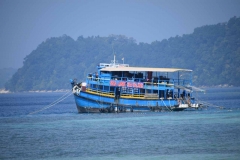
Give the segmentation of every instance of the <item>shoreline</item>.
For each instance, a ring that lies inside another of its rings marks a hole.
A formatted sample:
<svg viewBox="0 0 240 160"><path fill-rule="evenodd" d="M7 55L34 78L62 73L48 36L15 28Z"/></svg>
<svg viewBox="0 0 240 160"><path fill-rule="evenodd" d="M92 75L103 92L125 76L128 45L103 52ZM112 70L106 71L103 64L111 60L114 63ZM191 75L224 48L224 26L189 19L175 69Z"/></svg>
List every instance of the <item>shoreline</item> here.
<svg viewBox="0 0 240 160"><path fill-rule="evenodd" d="M55 90L43 90L29 91L16 92L12 92L8 90L2 89L0 89L0 94L16 93L50 93L54 92L52 93L63 92L68 92L72 90L68 89L70 90L63 89Z"/></svg>
<svg viewBox="0 0 240 160"><path fill-rule="evenodd" d="M201 86L197 86L195 87L204 88L229 88L236 87L240 87L240 86L236 86L226 84L222 85L208 86L203 85Z"/></svg>
<svg viewBox="0 0 240 160"><path fill-rule="evenodd" d="M54 92L52 93L63 92L67 92L71 91L69 88L68 90L66 89L50 90L42 90L28 91L14 92L8 91L10 90L0 89L0 94L16 93L49 93ZM218 85L214 86L197 86L197 87L202 89L211 88L227 88L240 87L240 86L234 86L230 85L232 86L226 85Z"/></svg>
<svg viewBox="0 0 240 160"><path fill-rule="evenodd" d="M0 94L12 93L9 91L4 89L0 89Z"/></svg>

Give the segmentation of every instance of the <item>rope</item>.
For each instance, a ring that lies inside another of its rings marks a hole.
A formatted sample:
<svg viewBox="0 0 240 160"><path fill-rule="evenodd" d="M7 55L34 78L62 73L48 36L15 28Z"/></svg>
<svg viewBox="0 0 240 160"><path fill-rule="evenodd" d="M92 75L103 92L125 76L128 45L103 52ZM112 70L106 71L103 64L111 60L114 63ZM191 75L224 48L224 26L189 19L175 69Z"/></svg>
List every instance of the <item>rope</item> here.
<svg viewBox="0 0 240 160"><path fill-rule="evenodd" d="M72 93L68 94L70 92L71 92L71 90L68 92L66 93L62 96L50 104L44 107L39 110L29 113L29 115L37 113L52 107L64 100L68 97L72 95Z"/></svg>
<svg viewBox="0 0 240 160"><path fill-rule="evenodd" d="M172 112L170 100L169 98L169 103L170 107L169 107Z"/></svg>
<svg viewBox="0 0 240 160"><path fill-rule="evenodd" d="M70 92L71 92L71 90L67 92L62 96L56 100L54 101L50 104L48 105L51 105L55 103L61 99Z"/></svg>
<svg viewBox="0 0 240 160"><path fill-rule="evenodd" d="M102 106L98 101L99 100L95 100L100 107L103 108L103 104ZM100 99L99 101L101 101Z"/></svg>
<svg viewBox="0 0 240 160"><path fill-rule="evenodd" d="M202 103L203 105L210 106L222 109L224 107L216 105L215 105L208 102L202 101L201 101L197 98L195 98L197 102L198 103ZM196 97L198 97L199 96L197 91L196 93ZM205 95L205 92L204 93Z"/></svg>
<svg viewBox="0 0 240 160"><path fill-rule="evenodd" d="M199 101L198 99L198 102L202 103L204 105L210 106L218 108L224 108L221 106L215 105L208 102L203 101Z"/></svg>
<svg viewBox="0 0 240 160"><path fill-rule="evenodd" d="M169 111L172 111L170 107L169 109L164 102L162 98L161 100L165 106Z"/></svg>
<svg viewBox="0 0 240 160"><path fill-rule="evenodd" d="M95 100L101 109L103 109L103 105L100 104L103 101L101 100L101 93L99 92L99 102L98 102L98 100ZM100 103L99 103L100 102Z"/></svg>

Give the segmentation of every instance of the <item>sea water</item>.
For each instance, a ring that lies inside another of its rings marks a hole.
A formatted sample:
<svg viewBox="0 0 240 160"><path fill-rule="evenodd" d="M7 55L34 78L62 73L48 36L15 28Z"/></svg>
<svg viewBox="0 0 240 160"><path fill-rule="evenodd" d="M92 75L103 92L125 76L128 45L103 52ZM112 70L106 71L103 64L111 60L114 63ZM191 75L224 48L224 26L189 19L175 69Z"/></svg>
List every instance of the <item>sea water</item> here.
<svg viewBox="0 0 240 160"><path fill-rule="evenodd" d="M40 110L53 102L66 93L20 93L0 94L0 159L85 159L89 160L96 159L156 159L239 159L240 155L240 88L212 88L206 90L205 94L199 93L195 95L198 99L216 105L213 107L209 107L197 110L189 110L176 112L112 113L90 114L78 114L72 95L61 102L47 109L29 115L29 113Z"/></svg>

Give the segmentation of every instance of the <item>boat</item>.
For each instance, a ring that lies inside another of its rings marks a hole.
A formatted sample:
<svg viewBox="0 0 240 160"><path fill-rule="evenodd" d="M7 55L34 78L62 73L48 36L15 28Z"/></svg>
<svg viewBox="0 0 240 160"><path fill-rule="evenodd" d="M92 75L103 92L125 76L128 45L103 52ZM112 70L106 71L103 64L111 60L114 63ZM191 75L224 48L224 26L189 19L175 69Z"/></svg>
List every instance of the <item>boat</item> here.
<svg viewBox="0 0 240 160"><path fill-rule="evenodd" d="M121 63L116 62L116 57L114 54L114 59L109 63L100 63L97 67L97 72L88 74L85 82L79 82L75 79L70 81L72 86L72 91L74 96L77 109L79 113L99 113L134 112L141 112L152 111L156 112L163 111L180 111L191 108L199 109L200 104L196 103L193 96L192 75L192 70L188 69L174 68L160 68L138 67L130 67L129 64Z"/></svg>

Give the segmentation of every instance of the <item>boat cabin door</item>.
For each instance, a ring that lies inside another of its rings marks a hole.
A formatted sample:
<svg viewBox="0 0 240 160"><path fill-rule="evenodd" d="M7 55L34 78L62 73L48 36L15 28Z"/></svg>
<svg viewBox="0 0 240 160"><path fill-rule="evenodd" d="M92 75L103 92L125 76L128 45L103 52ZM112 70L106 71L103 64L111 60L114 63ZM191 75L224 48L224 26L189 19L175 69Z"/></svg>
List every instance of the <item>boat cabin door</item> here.
<svg viewBox="0 0 240 160"><path fill-rule="evenodd" d="M115 92L115 102L119 100L121 91L121 88L120 87L116 87Z"/></svg>

